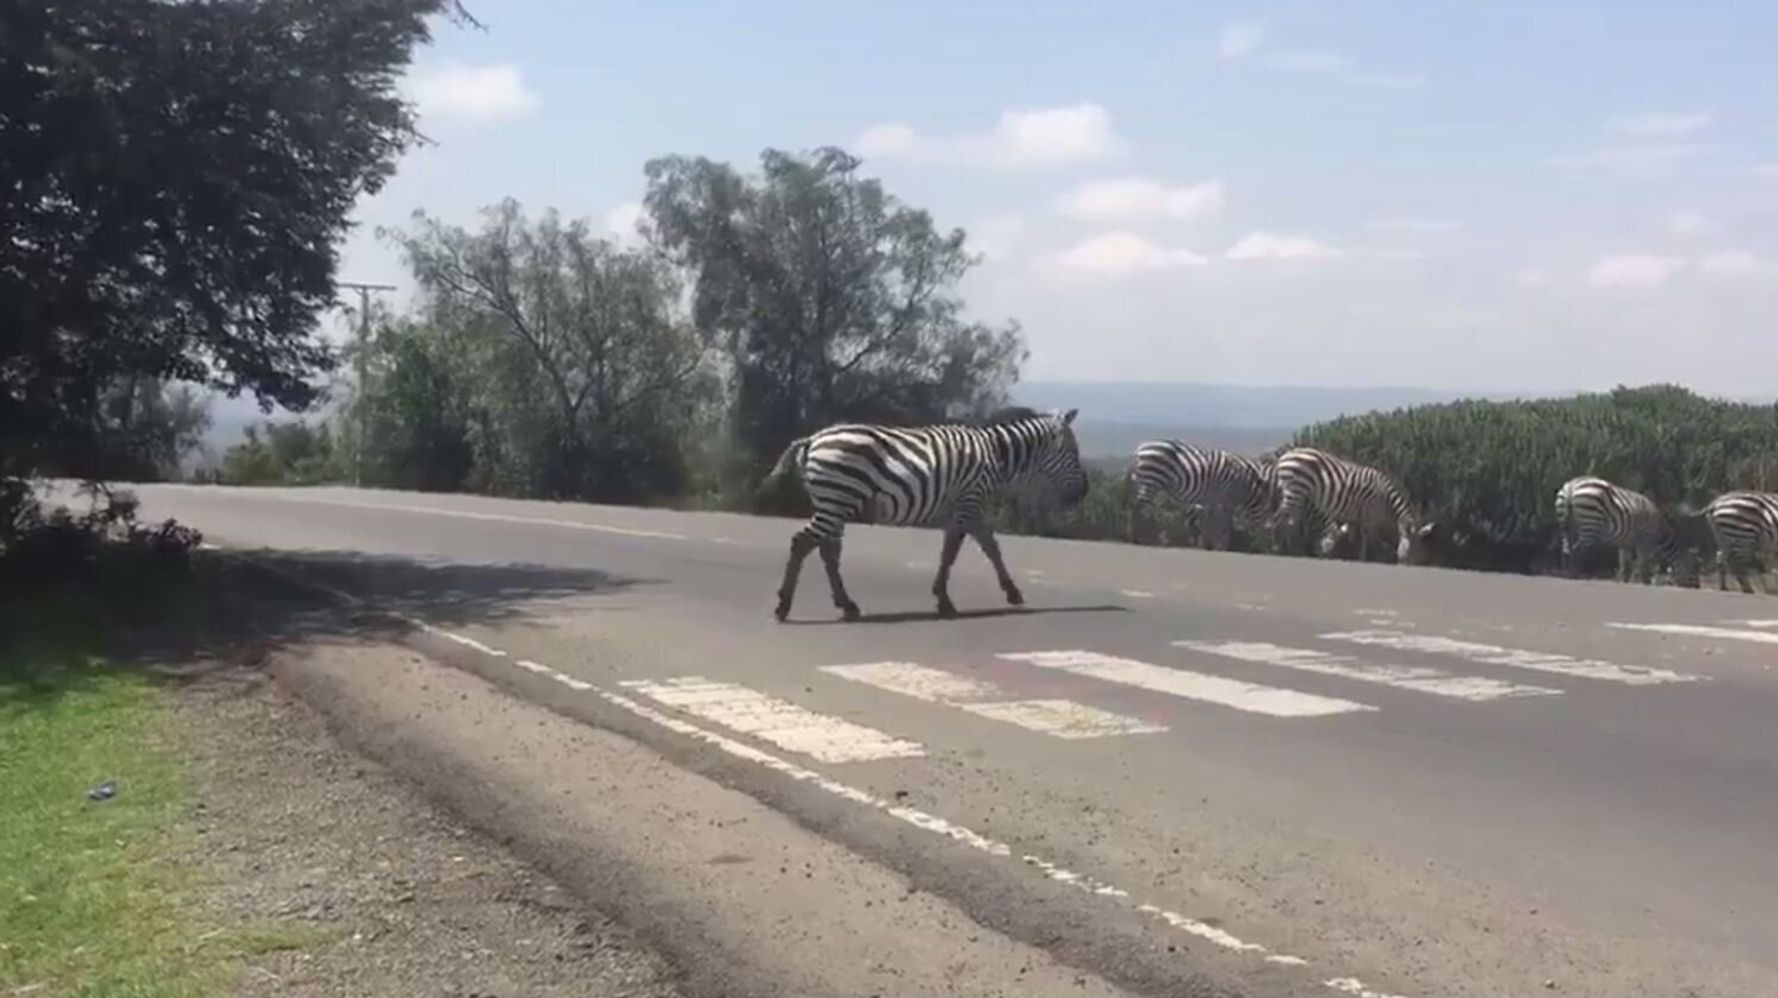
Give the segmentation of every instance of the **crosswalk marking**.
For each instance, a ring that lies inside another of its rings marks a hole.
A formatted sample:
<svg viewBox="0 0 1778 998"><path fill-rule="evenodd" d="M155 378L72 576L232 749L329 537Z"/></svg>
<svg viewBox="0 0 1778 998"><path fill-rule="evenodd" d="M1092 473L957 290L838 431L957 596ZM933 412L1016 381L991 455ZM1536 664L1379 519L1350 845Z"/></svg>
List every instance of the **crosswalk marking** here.
<svg viewBox="0 0 1778 998"><path fill-rule="evenodd" d="M1559 689L1515 684L1491 678L1453 674L1434 668L1369 663L1349 657L1314 650L1291 648L1264 642L1211 642L1180 640L1171 644L1188 650L1250 662L1323 674L1471 701L1489 701L1503 698L1561 694Z"/></svg>
<svg viewBox="0 0 1778 998"><path fill-rule="evenodd" d="M1600 660L1582 659L1560 654L1538 652L1434 636L1384 630L1322 633L1320 639L1350 642L1399 650L1451 655L1480 663L1513 667L1575 677L1637 685L1646 685L1695 681L1700 677L1644 666L1622 665Z"/></svg>
<svg viewBox="0 0 1778 998"><path fill-rule="evenodd" d="M1165 727L1064 699L1005 700L1003 691L993 684L908 662L878 662L820 667L819 671L932 703L936 703L1064 739L1083 739L1167 731Z"/></svg>
<svg viewBox="0 0 1778 998"><path fill-rule="evenodd" d="M1166 668L1141 661L1076 650L997 653L997 657L1143 689L1277 717L1307 717L1376 710L1373 706L1336 698L1265 686L1181 669Z"/></svg>
<svg viewBox="0 0 1778 998"><path fill-rule="evenodd" d="M1758 630L1743 630L1704 625L1676 624L1608 623L1607 626L1618 629L1735 640L1757 643L1778 644L1778 632Z"/></svg>
<svg viewBox="0 0 1778 998"><path fill-rule="evenodd" d="M759 738L781 748L832 763L924 756L924 747L918 742L895 738L877 730L837 718L819 714L738 685L713 681L697 675L656 681L634 680L620 684L642 695L733 730Z"/></svg>

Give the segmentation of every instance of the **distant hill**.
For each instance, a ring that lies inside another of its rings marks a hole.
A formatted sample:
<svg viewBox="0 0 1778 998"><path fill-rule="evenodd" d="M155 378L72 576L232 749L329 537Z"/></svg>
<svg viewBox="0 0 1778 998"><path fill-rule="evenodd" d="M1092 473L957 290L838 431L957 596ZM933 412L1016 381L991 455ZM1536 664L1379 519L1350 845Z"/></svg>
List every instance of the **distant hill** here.
<svg viewBox="0 0 1778 998"><path fill-rule="evenodd" d="M1307 423L1380 409L1449 401L1463 397L1506 399L1525 396L1515 393L1464 393L1409 387L1380 387L1244 386L1201 383L1133 382L1030 382L1016 386L1013 393L1017 402L1039 408L1080 408L1083 421L1225 428L1268 431L1284 426L1293 431Z"/></svg>

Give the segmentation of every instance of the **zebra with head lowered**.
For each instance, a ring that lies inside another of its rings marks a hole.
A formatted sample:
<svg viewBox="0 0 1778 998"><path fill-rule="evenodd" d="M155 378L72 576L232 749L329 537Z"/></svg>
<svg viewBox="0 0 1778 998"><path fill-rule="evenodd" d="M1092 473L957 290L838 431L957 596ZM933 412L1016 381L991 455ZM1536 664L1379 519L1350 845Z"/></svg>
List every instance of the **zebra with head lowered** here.
<svg viewBox="0 0 1778 998"><path fill-rule="evenodd" d="M1569 479L1556 492L1554 511L1561 528L1561 550L1564 567L1571 570L1573 556L1596 545L1609 545L1617 548L1618 568L1614 575L1620 581L1629 581L1633 573L1643 584L1652 584L1657 565L1665 564L1681 570L1682 540L1674 520L1644 494L1596 476L1584 475Z"/></svg>
<svg viewBox="0 0 1778 998"><path fill-rule="evenodd" d="M1207 547L1227 549L1231 544L1230 528L1236 522L1249 529L1265 520L1274 505L1269 463L1219 448L1204 447L1167 439L1142 442L1135 450L1129 474L1134 489L1129 526L1130 540L1135 541L1136 515L1149 508L1162 494L1169 495L1186 507L1202 509L1207 521L1203 537Z"/></svg>
<svg viewBox="0 0 1778 998"><path fill-rule="evenodd" d="M1727 573L1732 570L1743 593L1754 592L1746 576L1747 567L1761 555L1778 549L1778 493L1746 490L1733 490L1717 496L1702 511L1715 544L1719 588L1726 589ZM1762 572L1760 579L1761 588L1770 596L1772 588Z"/></svg>
<svg viewBox="0 0 1778 998"><path fill-rule="evenodd" d="M1372 535L1392 531L1397 534L1396 559L1403 563L1424 561L1426 540L1432 533L1434 524L1421 522L1403 490L1386 472L1312 447L1293 447L1278 455L1272 466L1272 476L1279 503L1274 522L1294 531L1312 509L1327 520L1330 530L1321 543L1323 554L1332 549L1334 538L1355 529L1358 534L1358 559L1366 560Z"/></svg>
<svg viewBox="0 0 1778 998"><path fill-rule="evenodd" d="M997 412L982 425L945 424L905 427L865 424L835 424L789 444L767 481L793 469L799 472L813 508L811 519L793 535L774 614L781 623L789 614L803 562L810 552L819 548L834 603L848 621L858 619L861 611L845 590L839 569L844 524L863 519L878 525L944 525L940 562L932 590L940 617L957 612L948 594L949 576L965 535L972 536L992 565L1009 604L1022 605L1023 596L1008 571L991 528L983 519L983 506L992 495L1043 488L1064 508L1075 508L1085 496L1088 482L1072 426L1078 410L1044 413L1018 406Z"/></svg>

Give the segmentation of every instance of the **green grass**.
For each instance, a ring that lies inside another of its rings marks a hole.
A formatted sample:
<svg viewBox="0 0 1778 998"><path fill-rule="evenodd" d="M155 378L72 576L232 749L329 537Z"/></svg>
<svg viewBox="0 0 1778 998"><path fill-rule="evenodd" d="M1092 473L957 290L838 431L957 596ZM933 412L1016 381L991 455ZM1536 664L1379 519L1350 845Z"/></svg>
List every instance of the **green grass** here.
<svg viewBox="0 0 1778 998"><path fill-rule="evenodd" d="M182 822L192 799L166 690L135 670L123 668L101 651L114 615L101 612L92 601L61 596L0 609L0 768L5 805L0 806L0 996L25 988L33 996L176 998L220 994L230 985L244 956L307 945L311 933L282 928L224 925L204 906L205 870L193 861L195 837ZM89 801L87 789L115 779L119 793L107 802Z"/></svg>

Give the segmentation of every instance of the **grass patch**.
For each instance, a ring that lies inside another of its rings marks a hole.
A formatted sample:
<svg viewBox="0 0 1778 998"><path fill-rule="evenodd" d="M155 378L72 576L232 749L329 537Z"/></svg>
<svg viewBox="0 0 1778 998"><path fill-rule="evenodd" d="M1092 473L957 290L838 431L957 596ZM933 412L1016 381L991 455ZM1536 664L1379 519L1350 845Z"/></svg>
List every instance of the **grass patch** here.
<svg viewBox="0 0 1778 998"><path fill-rule="evenodd" d="M0 812L0 994L175 998L217 994L229 987L245 957L312 944L318 934L310 927L220 925L203 903L207 872L194 861L196 836L185 822L193 800L171 711L171 691L133 665L128 646L139 637L136 626L151 618L162 637L197 604L194 582L185 576L136 593L151 594L152 608L139 604L125 611L87 584L0 602L0 785L6 789ZM88 799L87 790L109 780L117 783L116 797L102 802Z"/></svg>

